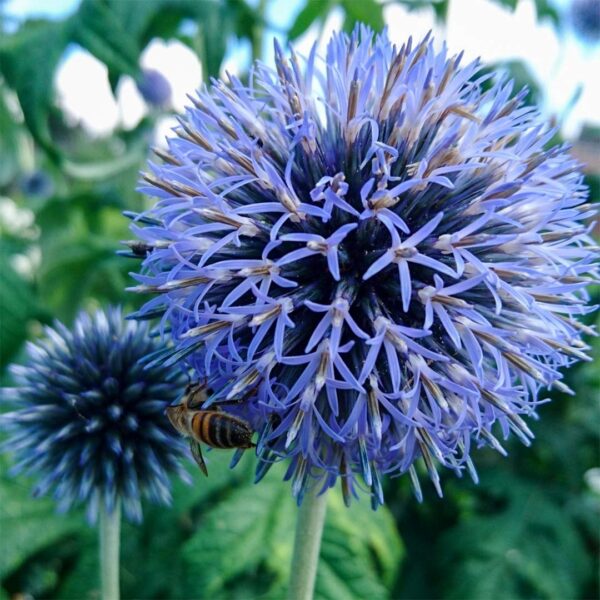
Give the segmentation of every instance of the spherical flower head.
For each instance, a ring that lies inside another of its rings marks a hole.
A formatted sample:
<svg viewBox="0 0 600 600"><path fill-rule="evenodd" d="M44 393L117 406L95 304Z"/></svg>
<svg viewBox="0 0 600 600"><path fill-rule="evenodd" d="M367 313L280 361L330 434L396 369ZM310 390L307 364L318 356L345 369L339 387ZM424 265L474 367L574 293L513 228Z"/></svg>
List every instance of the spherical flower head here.
<svg viewBox="0 0 600 600"><path fill-rule="evenodd" d="M48 173L41 170L37 170L22 177L20 184L21 191L25 196L34 198L43 199L47 198L52 195L54 188L53 182Z"/></svg>
<svg viewBox="0 0 600 600"><path fill-rule="evenodd" d="M444 46L437 52L429 36L415 46L410 40L400 48L362 27L349 36L334 34L323 58L314 50L304 59L276 48L276 70L257 63L245 85L234 77L201 90L182 118L161 164L151 164L140 190L158 199L153 209L134 218L138 254L147 253L135 290L156 294L136 316L144 318L162 317L162 326L169 324L172 345L150 358L158 365L186 361L213 391L205 406L219 406L245 419L257 432L258 480L277 460L288 459L293 492L300 501L308 485L332 486L339 477L347 502L364 483L375 506L383 501L381 474L410 473L417 496L421 497L416 462L423 465L441 495L437 465L476 476L470 457L473 446L490 445L503 452L497 436L513 432L527 444L532 434L523 417L534 415L541 390L564 387L559 369L585 356L578 316L587 312L585 287L597 274L587 218L592 214L578 167L562 147L547 148L554 134L543 126L535 109L522 105L526 90L512 96L512 83L499 80L483 91L478 61L461 67L461 56L450 56Z"/></svg>
<svg viewBox="0 0 600 600"><path fill-rule="evenodd" d="M14 473L24 472L37 478L36 495L52 491L61 511L76 503L85 503L90 520L94 520L101 502L109 513L120 500L127 516L135 521L141 519L141 496L162 503L170 502L170 471L182 473L179 461L181 446L164 413L165 407L179 395L184 384L180 373L161 366L145 369L137 361L156 348L156 342L149 337L146 325L122 321L121 310L112 308L106 312L99 310L92 315L82 313L76 318L72 331L60 323L46 329L44 339L27 345L27 361L25 365L11 367L16 386L4 392L7 398L15 401L19 408L2 416L2 423L9 435L2 448L15 456Z"/></svg>
<svg viewBox="0 0 600 600"><path fill-rule="evenodd" d="M600 0L573 0L571 7L571 18L574 29L583 39L590 43L598 43L600 40Z"/></svg>
<svg viewBox="0 0 600 600"><path fill-rule="evenodd" d="M138 90L146 102L152 106L159 107L165 106L170 100L172 91L169 83L161 72L151 69L142 70L141 78L137 83Z"/></svg>

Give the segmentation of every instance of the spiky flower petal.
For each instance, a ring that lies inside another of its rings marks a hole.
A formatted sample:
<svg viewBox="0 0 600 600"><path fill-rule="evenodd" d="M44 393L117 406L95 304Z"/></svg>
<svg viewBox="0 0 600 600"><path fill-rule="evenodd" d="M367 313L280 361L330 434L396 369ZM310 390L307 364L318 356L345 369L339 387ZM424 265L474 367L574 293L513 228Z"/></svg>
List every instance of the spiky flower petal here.
<svg viewBox="0 0 600 600"><path fill-rule="evenodd" d="M162 503L170 502L170 471L184 475L179 464L180 441L167 420L163 409L182 392L181 374L162 366L144 369L137 361L157 348L144 324L124 323L120 309L98 310L93 315L79 314L71 331L60 323L46 328L43 340L27 344L27 364L11 366L17 387L4 390L6 396L20 407L2 416L2 424L9 434L2 448L15 456L14 473L24 472L37 478L35 495L51 492L63 511L77 503L86 504L89 518L94 520L101 502L110 513L117 502L121 500L126 515L135 520L141 519L141 496Z"/></svg>
<svg viewBox="0 0 600 600"><path fill-rule="evenodd" d="M461 56L449 56L445 47L437 52L431 39L399 47L363 28L348 36L334 34L323 59L313 50L304 61L293 53L288 60L276 45L276 71L257 63L246 86L232 76L228 85L218 80L194 97L161 159L145 177L140 190L158 199L153 209L133 218L136 254L146 254L136 291L158 293L137 315L140 319L160 316L164 332L168 325L173 345L152 357L150 363L186 361L215 390L206 405L220 404L246 419L258 432L258 480L275 460L289 459L288 477L299 501L313 477L330 487L340 476L347 501L354 494L357 474L369 488L374 506L383 501L380 474L410 472L417 496L421 495L414 463L421 458L440 494L436 464L475 475L470 456L472 447L486 444L503 451L495 435L512 431L527 444L533 435L522 417L535 414L540 389L563 388L559 369L585 356L578 316L587 312L585 287L597 274L587 220L592 212L577 164L562 146L547 148L554 134L544 126L534 108L522 105L526 90L512 96L512 83L498 80L484 91L477 61L461 67Z"/></svg>

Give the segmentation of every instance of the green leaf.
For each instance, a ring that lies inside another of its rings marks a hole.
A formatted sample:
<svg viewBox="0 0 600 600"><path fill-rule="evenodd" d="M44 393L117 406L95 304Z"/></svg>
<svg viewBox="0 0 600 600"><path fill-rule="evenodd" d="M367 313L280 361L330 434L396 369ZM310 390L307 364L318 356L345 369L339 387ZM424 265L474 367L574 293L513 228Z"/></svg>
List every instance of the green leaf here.
<svg viewBox="0 0 600 600"><path fill-rule="evenodd" d="M554 26L558 26L560 23L560 14L553 4L548 0L534 0L535 2L536 11L537 19L541 21L545 19L551 20Z"/></svg>
<svg viewBox="0 0 600 600"><path fill-rule="evenodd" d="M325 600L389 598L392 587L403 555L403 547L394 522L388 510L384 506L374 513L365 497L348 508L343 503L340 493L336 489L329 498L327 520L323 538L316 588L316 598Z"/></svg>
<svg viewBox="0 0 600 600"><path fill-rule="evenodd" d="M225 451L206 452L209 476L204 478L192 464L194 480L191 486L174 481L172 507L144 506L144 522L139 525L123 523L121 581L123 597L154 598L222 598L243 600L255 597L281 599L285 594L289 574L297 509L288 484L282 481L282 468L276 467L258 486L252 483L254 459L248 452L234 471L227 468L232 453ZM344 506L338 490L331 490L317 581L316 598L341 600L389 598L391 588L403 555L403 549L392 517L385 507L374 513L365 501L355 504L349 509ZM97 547L93 537L84 533L80 537L81 551L76 563L63 579L54 597L92 599L97 593L96 562Z"/></svg>
<svg viewBox="0 0 600 600"><path fill-rule="evenodd" d="M347 19L350 23L345 23L344 26L348 25L348 28L352 28L357 23L363 23L370 26L376 32L382 31L384 24L382 5L373 0L342 0L341 3L347 15Z"/></svg>
<svg viewBox="0 0 600 600"><path fill-rule="evenodd" d="M134 39L147 42L146 35L148 30L152 28L152 24L158 17L163 16L170 10L177 9L179 2L171 0L129 0L125 1L119 0L106 0L108 5L123 29L129 33ZM169 34L173 31L165 29L164 32ZM178 22L181 17L180 15L176 15Z"/></svg>
<svg viewBox="0 0 600 600"><path fill-rule="evenodd" d="M300 12L299 12L288 33L289 40L292 41L296 39L306 32L313 23L324 18L331 7L331 3L330 0L313 0L307 2Z"/></svg>
<svg viewBox="0 0 600 600"><path fill-rule="evenodd" d="M61 22L39 21L28 21L14 34L5 36L0 42L0 72L8 84L17 93L26 123L33 137L48 153L53 159L58 159L59 154L51 138L47 121L53 99L52 95L54 71L67 43L69 36L69 26Z"/></svg>
<svg viewBox="0 0 600 600"><path fill-rule="evenodd" d="M257 11L244 0L225 0L224 3L229 22L232 24L235 34L240 38L245 38L251 40L256 26L262 24Z"/></svg>
<svg viewBox="0 0 600 600"><path fill-rule="evenodd" d="M507 475L497 470L493 478L489 476L482 483L495 498L496 511L486 505L479 513L469 516L444 534L439 543L437 555L444 561L446 578L441 585L446 598L463 600L484 598L488 600L530 597L554 599L579 597L589 566L589 559L569 512L562 509L544 489L510 476L510 486L507 485Z"/></svg>
<svg viewBox="0 0 600 600"><path fill-rule="evenodd" d="M450 0L440 0L438 1L434 1L431 5L434 11L436 18L437 23L445 23L447 19L448 12Z"/></svg>
<svg viewBox="0 0 600 600"><path fill-rule="evenodd" d="M226 43L229 30L229 20L223 3L206 3L198 18L198 30L196 42L196 50L202 61L204 77L219 77L220 67L226 51Z"/></svg>
<svg viewBox="0 0 600 600"><path fill-rule="evenodd" d="M101 597L99 572L98 543L97 532L95 528L80 532L79 549L75 564L71 566L70 570L62 576L57 589L53 595L57 600L97 600ZM126 582L127 575L121 568L121 586L123 586L123 578ZM136 594L131 596L123 596L127 598L145 598L149 597ZM121 544L125 541L124 532L121 537ZM121 557L122 562L125 554L122 550Z"/></svg>
<svg viewBox="0 0 600 600"><path fill-rule="evenodd" d="M493 70L507 69L514 82L514 91L517 92L526 86L529 90L528 94L525 100L527 104L537 105L543 100L543 93L542 88L527 64L523 61L514 60L495 65Z"/></svg>
<svg viewBox="0 0 600 600"><path fill-rule="evenodd" d="M3 473L0 479L0 530L4 541L0 555L0 578L3 578L21 565L36 553L61 539L73 533L82 526L82 520L77 516L57 514L54 502L48 498L31 498L31 485L22 478L11 478L6 472L8 464L3 460L1 464Z"/></svg>
<svg viewBox="0 0 600 600"><path fill-rule="evenodd" d="M512 12L514 12L518 4L519 0L492 0L497 4L499 4L505 8L507 8Z"/></svg>
<svg viewBox="0 0 600 600"><path fill-rule="evenodd" d="M74 36L77 41L107 65L113 87L122 73L136 77L139 73L138 59L141 51L153 37L173 37L184 17L197 21L200 42L195 49L201 56L206 76L217 76L226 50L226 42L230 19L227 14L225 3L214 0L129 0L125 2L118 0L84 0L75 18Z"/></svg>
<svg viewBox="0 0 600 600"><path fill-rule="evenodd" d="M160 506L144 503L144 518L142 524L123 523L121 561L121 574L122 596L126 598L195 598L200 596L195 569L189 574L180 556L180 550L193 535L202 535L201 524L205 513L216 508L221 500L238 488L248 489L252 476L252 462L249 457L244 457L234 471L227 468L232 456L230 451L205 452L210 477L204 477L189 457L188 462L193 484L188 486L175 477L173 481L173 502L171 506ZM73 569L64 579L56 596L67 599L78 598L85 599L97 597L97 543L95 539L90 539Z"/></svg>
<svg viewBox="0 0 600 600"><path fill-rule="evenodd" d="M135 37L124 27L124 23L104 0L83 0L77 13L72 17L73 37L77 42L100 60L106 64L113 87L121 74L127 74L136 77L139 72L138 60L141 49Z"/></svg>
<svg viewBox="0 0 600 600"><path fill-rule="evenodd" d="M27 282L15 271L10 263L10 257L6 251L6 247L4 243L0 247L0 371L13 358L27 337L27 323L37 312L31 285Z"/></svg>
<svg viewBox="0 0 600 600"><path fill-rule="evenodd" d="M260 594L279 599L284 593L289 574L296 514L297 510L290 493L289 485L281 481L281 471L275 468L260 484L241 486L232 491L218 504L201 514L197 532L182 548L182 556L185 566L183 579L186 590L194 582L206 597L247 597ZM333 599L387 598L402 554L402 546L390 514L385 508L374 513L366 502L356 503L348 509L344 505L338 490L331 490L316 585L316 598ZM257 586L251 594L249 586Z"/></svg>
<svg viewBox="0 0 600 600"><path fill-rule="evenodd" d="M67 234L50 240L45 249L39 276L39 293L44 299L45 306L52 310L54 315L61 320L69 322L81 306L83 299L90 298L117 301L121 296L127 280L120 273L130 265L114 254L118 248L118 243L90 235L80 238Z"/></svg>
<svg viewBox="0 0 600 600"><path fill-rule="evenodd" d="M220 597L228 586L240 579L251 579L251 575L264 563L268 563L277 570L271 575L282 578L291 557L290 534L281 531L277 524L292 523L294 512L288 486L270 479L256 486L246 485L234 491L220 503L202 515L198 527L198 534L191 538L182 548L182 558L187 568L185 576L191 585L193 580L206 597ZM278 561L273 563L272 552Z"/></svg>
<svg viewBox="0 0 600 600"><path fill-rule="evenodd" d="M21 137L20 133L21 127L17 124L6 103L6 91L4 85L0 84L0 132L3 132L0 136L0 187L6 185L17 176L19 168L19 162L18 155L21 142Z"/></svg>

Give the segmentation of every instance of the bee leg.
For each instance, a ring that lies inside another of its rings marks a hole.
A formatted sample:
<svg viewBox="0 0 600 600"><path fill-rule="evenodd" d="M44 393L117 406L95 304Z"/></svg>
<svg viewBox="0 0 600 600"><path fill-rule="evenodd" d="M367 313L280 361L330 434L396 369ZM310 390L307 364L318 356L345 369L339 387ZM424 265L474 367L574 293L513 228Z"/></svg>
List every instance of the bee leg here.
<svg viewBox="0 0 600 600"><path fill-rule="evenodd" d="M235 451L230 463L229 468L232 469L237 465L239 461L242 457L244 453L244 449L242 448L237 448Z"/></svg>
<svg viewBox="0 0 600 600"><path fill-rule="evenodd" d="M208 471L204 460L202 454L200 444L194 440L190 440L190 448L194 459L205 476L208 476Z"/></svg>

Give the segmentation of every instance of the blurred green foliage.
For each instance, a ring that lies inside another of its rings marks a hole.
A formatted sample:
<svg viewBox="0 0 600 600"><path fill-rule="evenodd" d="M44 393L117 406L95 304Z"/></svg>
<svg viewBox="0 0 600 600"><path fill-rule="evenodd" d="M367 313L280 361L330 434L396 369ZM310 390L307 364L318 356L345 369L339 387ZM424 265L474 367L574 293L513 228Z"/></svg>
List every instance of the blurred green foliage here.
<svg viewBox="0 0 600 600"><path fill-rule="evenodd" d="M138 174L148 156L158 112L152 112L131 131L117 130L108 138L92 139L80 128L69 125L55 102L53 83L56 68L70 44L77 43L106 64L113 90L122 76L140 77L139 55L153 38L178 39L192 48L200 58L205 77L218 75L229 40L247 40L256 56L261 52L268 1L222 0L84 0L74 15L59 21L29 20L9 34L7 20L0 21L0 375L3 383L11 382L5 366L20 358L25 340L39 335L42 325L58 318L68 323L79 309L113 302L132 310L139 300L125 293L131 263L115 254L121 240L129 237L123 211L141 209L145 202L135 191ZM540 409L541 420L531 426L539 439L530 449L509 441L509 459L484 450L475 453L481 484L445 477L445 499L439 500L429 488L423 505L416 504L404 478L385 481L387 506L373 514L365 498L346 510L337 492L331 495L316 594L319 599L404 598L508 599L527 598L594 598L600 595L597 576L600 518L599 434L600 380L597 365L588 362L571 370L566 379L576 391L575 398L553 393L553 403ZM247 456L234 472L227 469L228 456L210 452L210 478L195 476L192 487L176 482L172 508L146 507L144 523L124 526L121 576L124 598L282 598L288 576L295 509L278 467L258 486L252 485L252 460ZM58 516L50 499L31 499L29 481L8 476L9 459L3 458L0 480L0 600L19 597L98 598L96 533L79 512ZM362 20L378 30L383 26L382 4L373 0L312 0L305 2L286 34L293 41L339 6L345 14L345 30ZM521 61L489 67L508 70L520 86L530 86L529 102L541 102L544 93ZM450 0L397 0L412 10L431 10L443 22ZM535 0L538 16L560 26L560 15L549 0ZM595 197L600 188L597 170L587 174ZM46 181L36 190L26 184L34 173ZM518 0L496 0L512 11ZM597 152L599 137L590 138Z"/></svg>

